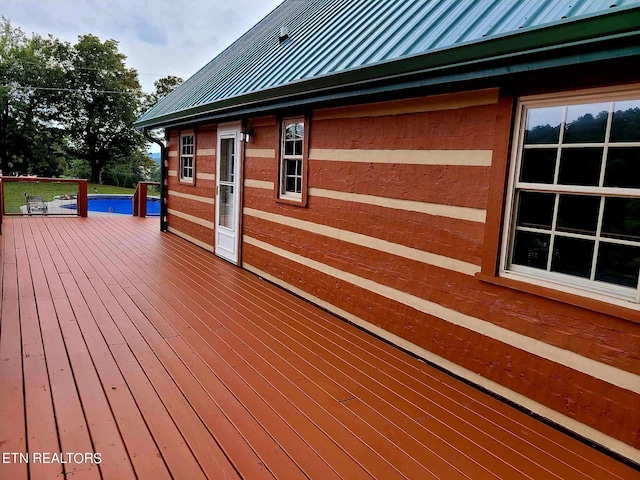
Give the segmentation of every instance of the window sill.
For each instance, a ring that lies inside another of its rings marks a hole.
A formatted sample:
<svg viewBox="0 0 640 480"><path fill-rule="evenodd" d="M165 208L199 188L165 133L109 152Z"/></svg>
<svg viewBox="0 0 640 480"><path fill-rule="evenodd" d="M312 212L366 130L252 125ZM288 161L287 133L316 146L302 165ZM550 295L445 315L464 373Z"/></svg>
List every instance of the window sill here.
<svg viewBox="0 0 640 480"><path fill-rule="evenodd" d="M588 297L587 291L583 295L576 293L572 293L541 286L518 279L493 276L481 273L477 273L474 277L483 282L523 292L564 303L595 312L617 317L636 323L640 323L640 305L622 300L612 298L612 303ZM629 304L625 307L623 303Z"/></svg>
<svg viewBox="0 0 640 480"><path fill-rule="evenodd" d="M195 186L195 182L192 178L192 180L179 179L178 182L179 184L187 186Z"/></svg>
<svg viewBox="0 0 640 480"><path fill-rule="evenodd" d="M301 207L306 207L306 199L302 198L280 196L276 198L276 202L283 204L296 206Z"/></svg>

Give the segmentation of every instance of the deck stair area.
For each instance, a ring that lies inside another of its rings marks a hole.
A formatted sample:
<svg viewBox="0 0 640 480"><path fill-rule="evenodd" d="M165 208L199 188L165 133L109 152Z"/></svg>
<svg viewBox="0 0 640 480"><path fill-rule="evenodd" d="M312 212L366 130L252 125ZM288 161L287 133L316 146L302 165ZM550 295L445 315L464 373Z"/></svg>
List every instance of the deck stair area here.
<svg viewBox="0 0 640 480"><path fill-rule="evenodd" d="M100 453L100 463L0 461L0 479L220 479L224 478L407 479L639 479L640 472L387 344L349 324L170 233L160 233L157 220L134 217L56 218L38 216L5 218L0 243L0 453Z"/></svg>

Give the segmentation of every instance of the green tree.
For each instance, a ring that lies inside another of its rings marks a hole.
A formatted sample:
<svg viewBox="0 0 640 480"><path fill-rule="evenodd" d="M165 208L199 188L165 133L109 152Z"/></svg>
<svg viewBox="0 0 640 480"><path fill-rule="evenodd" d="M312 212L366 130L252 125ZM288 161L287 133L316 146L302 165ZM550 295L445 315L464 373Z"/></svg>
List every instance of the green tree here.
<svg viewBox="0 0 640 480"><path fill-rule="evenodd" d="M52 49L55 42L51 39L44 39L36 35L30 38L26 37L20 29L12 28L8 20L2 18L0 25L0 168L4 173L33 174L44 176L56 176L63 172L67 140L64 129L57 121L58 115L58 88L63 80L63 69L51 60Z"/></svg>
<svg viewBox="0 0 640 480"><path fill-rule="evenodd" d="M136 71L125 66L126 56L118 51L118 43L112 39L104 42L92 35L83 35L73 47L67 43L57 45L59 61L67 69L62 119L70 139L72 149L75 157L86 160L91 170L90 181L99 183L101 173L107 165L128 164L132 156L144 148L144 140L135 131L132 125L140 106L142 94Z"/></svg>

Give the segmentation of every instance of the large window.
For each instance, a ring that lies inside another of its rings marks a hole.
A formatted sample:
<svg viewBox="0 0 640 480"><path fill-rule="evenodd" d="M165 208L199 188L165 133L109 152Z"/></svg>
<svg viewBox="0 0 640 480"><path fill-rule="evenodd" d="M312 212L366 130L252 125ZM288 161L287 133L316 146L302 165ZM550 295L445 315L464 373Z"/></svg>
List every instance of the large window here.
<svg viewBox="0 0 640 480"><path fill-rule="evenodd" d="M306 168L305 164L306 156L306 148L305 123L304 118L298 118L284 120L282 124L282 135L280 151L281 155L279 172L279 198L284 199L302 202L304 196Z"/></svg>
<svg viewBox="0 0 640 480"><path fill-rule="evenodd" d="M193 183L194 179L194 157L195 139L193 134L182 134L180 137L180 149L179 172L179 178L181 182Z"/></svg>
<svg viewBox="0 0 640 480"><path fill-rule="evenodd" d="M638 302L638 279L640 268L640 91L630 95L603 94L589 97L566 97L560 101L545 99L525 99L520 103L516 158L512 174L502 271L547 282L552 285L575 287Z"/></svg>

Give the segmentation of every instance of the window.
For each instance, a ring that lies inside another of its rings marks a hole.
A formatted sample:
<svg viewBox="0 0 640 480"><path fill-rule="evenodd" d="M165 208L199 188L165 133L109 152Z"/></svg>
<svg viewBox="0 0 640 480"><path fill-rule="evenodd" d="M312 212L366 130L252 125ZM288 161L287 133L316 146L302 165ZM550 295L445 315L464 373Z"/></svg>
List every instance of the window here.
<svg viewBox="0 0 640 480"><path fill-rule="evenodd" d="M281 155L279 173L279 198L302 203L306 197L306 182L305 178L306 174L306 148L307 138L305 130L305 122L304 118L296 118L282 121L282 137L280 149Z"/></svg>
<svg viewBox="0 0 640 480"><path fill-rule="evenodd" d="M195 143L193 134L184 134L180 136L180 146L179 177L181 182L193 183L194 179L194 153Z"/></svg>
<svg viewBox="0 0 640 480"><path fill-rule="evenodd" d="M516 157L512 172L505 241L501 272L507 275L514 274L524 278L542 280L560 287L567 286L638 302L638 280L640 268L640 92L630 95L601 94L597 97L567 97L563 100L525 99L520 102Z"/></svg>

